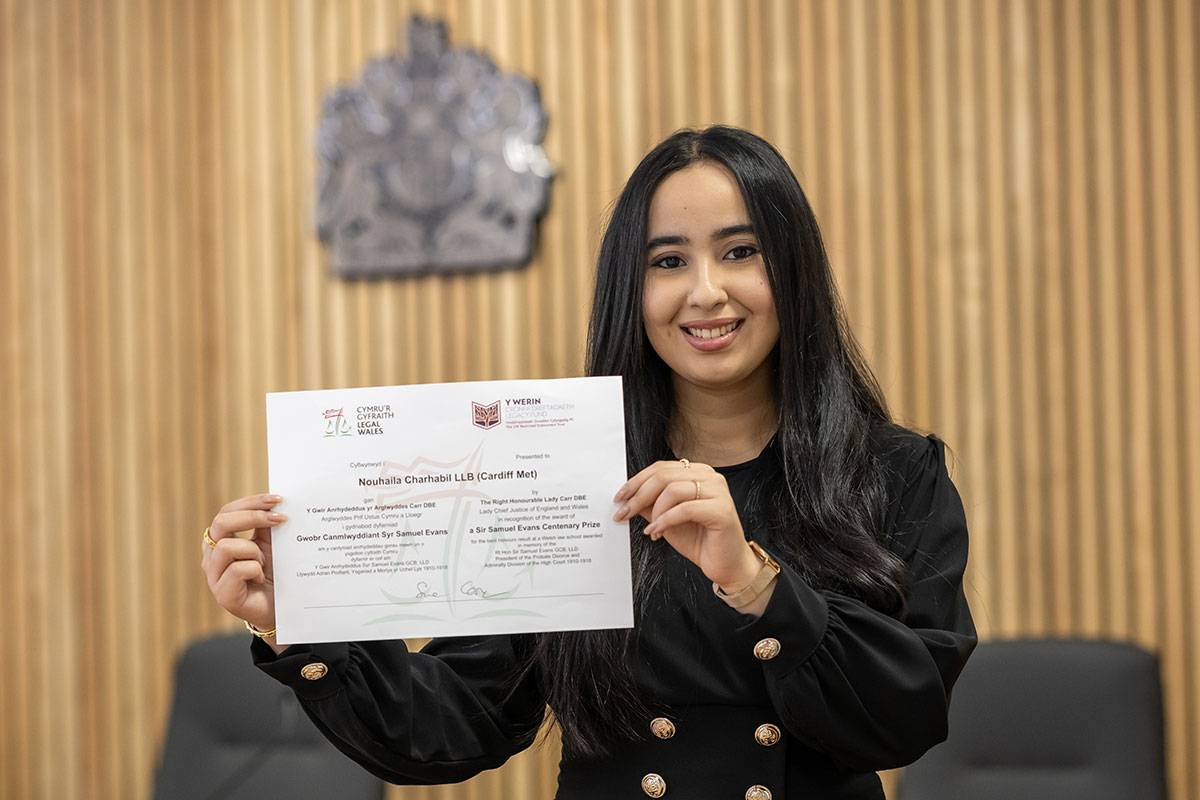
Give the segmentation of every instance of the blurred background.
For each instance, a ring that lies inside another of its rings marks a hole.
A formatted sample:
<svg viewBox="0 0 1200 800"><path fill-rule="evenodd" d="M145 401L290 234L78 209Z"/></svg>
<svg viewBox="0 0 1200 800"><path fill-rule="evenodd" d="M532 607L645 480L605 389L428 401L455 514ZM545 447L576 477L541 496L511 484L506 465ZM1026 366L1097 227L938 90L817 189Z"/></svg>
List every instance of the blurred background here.
<svg viewBox="0 0 1200 800"><path fill-rule="evenodd" d="M940 434L955 454L951 472L966 504L973 543L967 591L982 637L1076 635L1136 642L1161 657L1171 797L1200 797L1200 258L1200 7L1188 0L928 0L796 2L781 0L459 0L446 2L231 0L0 0L0 611L6 647L0 691L0 798L147 797L171 704L173 662L186 641L239 624L213 604L198 567L201 531L224 501L266 488L265 391L580 374L595 252L607 209L642 153L677 127L722 122L748 127L776 144L793 165L817 212L855 330L901 422ZM544 145L557 171L533 262L523 269L469 276L343 282L330 276L314 231L314 133L322 97L335 83L357 79L367 59L396 51L411 12L446 20L452 46L474 46L537 82L550 121ZM554 741L460 787L389 790L389 798L552 797L558 752Z"/></svg>

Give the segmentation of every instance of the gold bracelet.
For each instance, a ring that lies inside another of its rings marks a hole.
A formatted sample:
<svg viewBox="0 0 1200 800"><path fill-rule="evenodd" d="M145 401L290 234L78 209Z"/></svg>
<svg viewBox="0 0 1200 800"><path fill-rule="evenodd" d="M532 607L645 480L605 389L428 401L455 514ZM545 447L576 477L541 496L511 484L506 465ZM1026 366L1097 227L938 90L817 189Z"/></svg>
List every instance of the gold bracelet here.
<svg viewBox="0 0 1200 800"><path fill-rule="evenodd" d="M265 639L268 637L274 637L278 628L276 626L269 630L261 630L256 627L247 621L243 620L244 626L255 636L261 639Z"/></svg>

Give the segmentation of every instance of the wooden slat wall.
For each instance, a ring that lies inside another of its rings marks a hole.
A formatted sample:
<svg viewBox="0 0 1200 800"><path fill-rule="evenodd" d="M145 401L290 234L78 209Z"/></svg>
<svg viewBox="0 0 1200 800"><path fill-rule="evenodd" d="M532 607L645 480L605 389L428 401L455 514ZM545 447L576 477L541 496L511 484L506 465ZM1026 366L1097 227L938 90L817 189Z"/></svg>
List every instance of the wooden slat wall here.
<svg viewBox="0 0 1200 800"><path fill-rule="evenodd" d="M1172 797L1200 797L1200 542L1200 96L1200 8L1188 0L773 1L285 0L0 0L0 613L8 646L0 689L0 798L146 796L170 701L172 658L189 638L235 624L211 603L197 567L199 532L221 501L265 487L263 392L304 388L579 374L595 246L606 209L640 154L675 127L721 121L752 127L778 144L795 166L819 214L856 329L899 415L950 442L974 537L969 596L985 637L1080 634L1135 641L1162 654ZM412 10L444 16L454 42L485 48L502 66L536 77L551 119L546 148L559 171L535 262L525 270L484 276L346 283L329 279L312 231L313 131L322 93L392 47ZM460 788L393 791L407 798L551 797L556 756L554 744Z"/></svg>

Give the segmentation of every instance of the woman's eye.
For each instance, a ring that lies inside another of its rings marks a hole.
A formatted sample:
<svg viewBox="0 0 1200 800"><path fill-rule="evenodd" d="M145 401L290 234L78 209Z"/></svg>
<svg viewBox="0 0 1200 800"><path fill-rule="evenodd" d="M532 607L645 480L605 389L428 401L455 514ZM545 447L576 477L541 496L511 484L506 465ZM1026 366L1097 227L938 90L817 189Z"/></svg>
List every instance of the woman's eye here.
<svg viewBox="0 0 1200 800"><path fill-rule="evenodd" d="M730 250L726 257L727 259L738 260L743 260L751 257L759 252L757 248L749 245L739 245Z"/></svg>
<svg viewBox="0 0 1200 800"><path fill-rule="evenodd" d="M651 266L660 267L670 269L681 267L685 264L680 257L673 255L668 255L651 262Z"/></svg>

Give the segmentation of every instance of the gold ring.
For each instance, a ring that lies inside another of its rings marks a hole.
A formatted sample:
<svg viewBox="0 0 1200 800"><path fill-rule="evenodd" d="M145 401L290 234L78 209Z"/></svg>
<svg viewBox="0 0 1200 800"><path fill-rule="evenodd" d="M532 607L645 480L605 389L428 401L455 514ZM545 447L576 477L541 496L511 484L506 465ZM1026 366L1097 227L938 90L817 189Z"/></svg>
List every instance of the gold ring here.
<svg viewBox="0 0 1200 800"><path fill-rule="evenodd" d="M696 490L694 499L697 500L701 499L701 495L700 482L695 480L693 481Z"/></svg>
<svg viewBox="0 0 1200 800"><path fill-rule="evenodd" d="M203 536L203 540L206 545L211 549L215 550L216 546L216 542L211 536L210 531L210 527L206 527Z"/></svg>
<svg viewBox="0 0 1200 800"><path fill-rule="evenodd" d="M690 466L690 462L687 458L682 458L678 460L684 469L688 469Z"/></svg>

